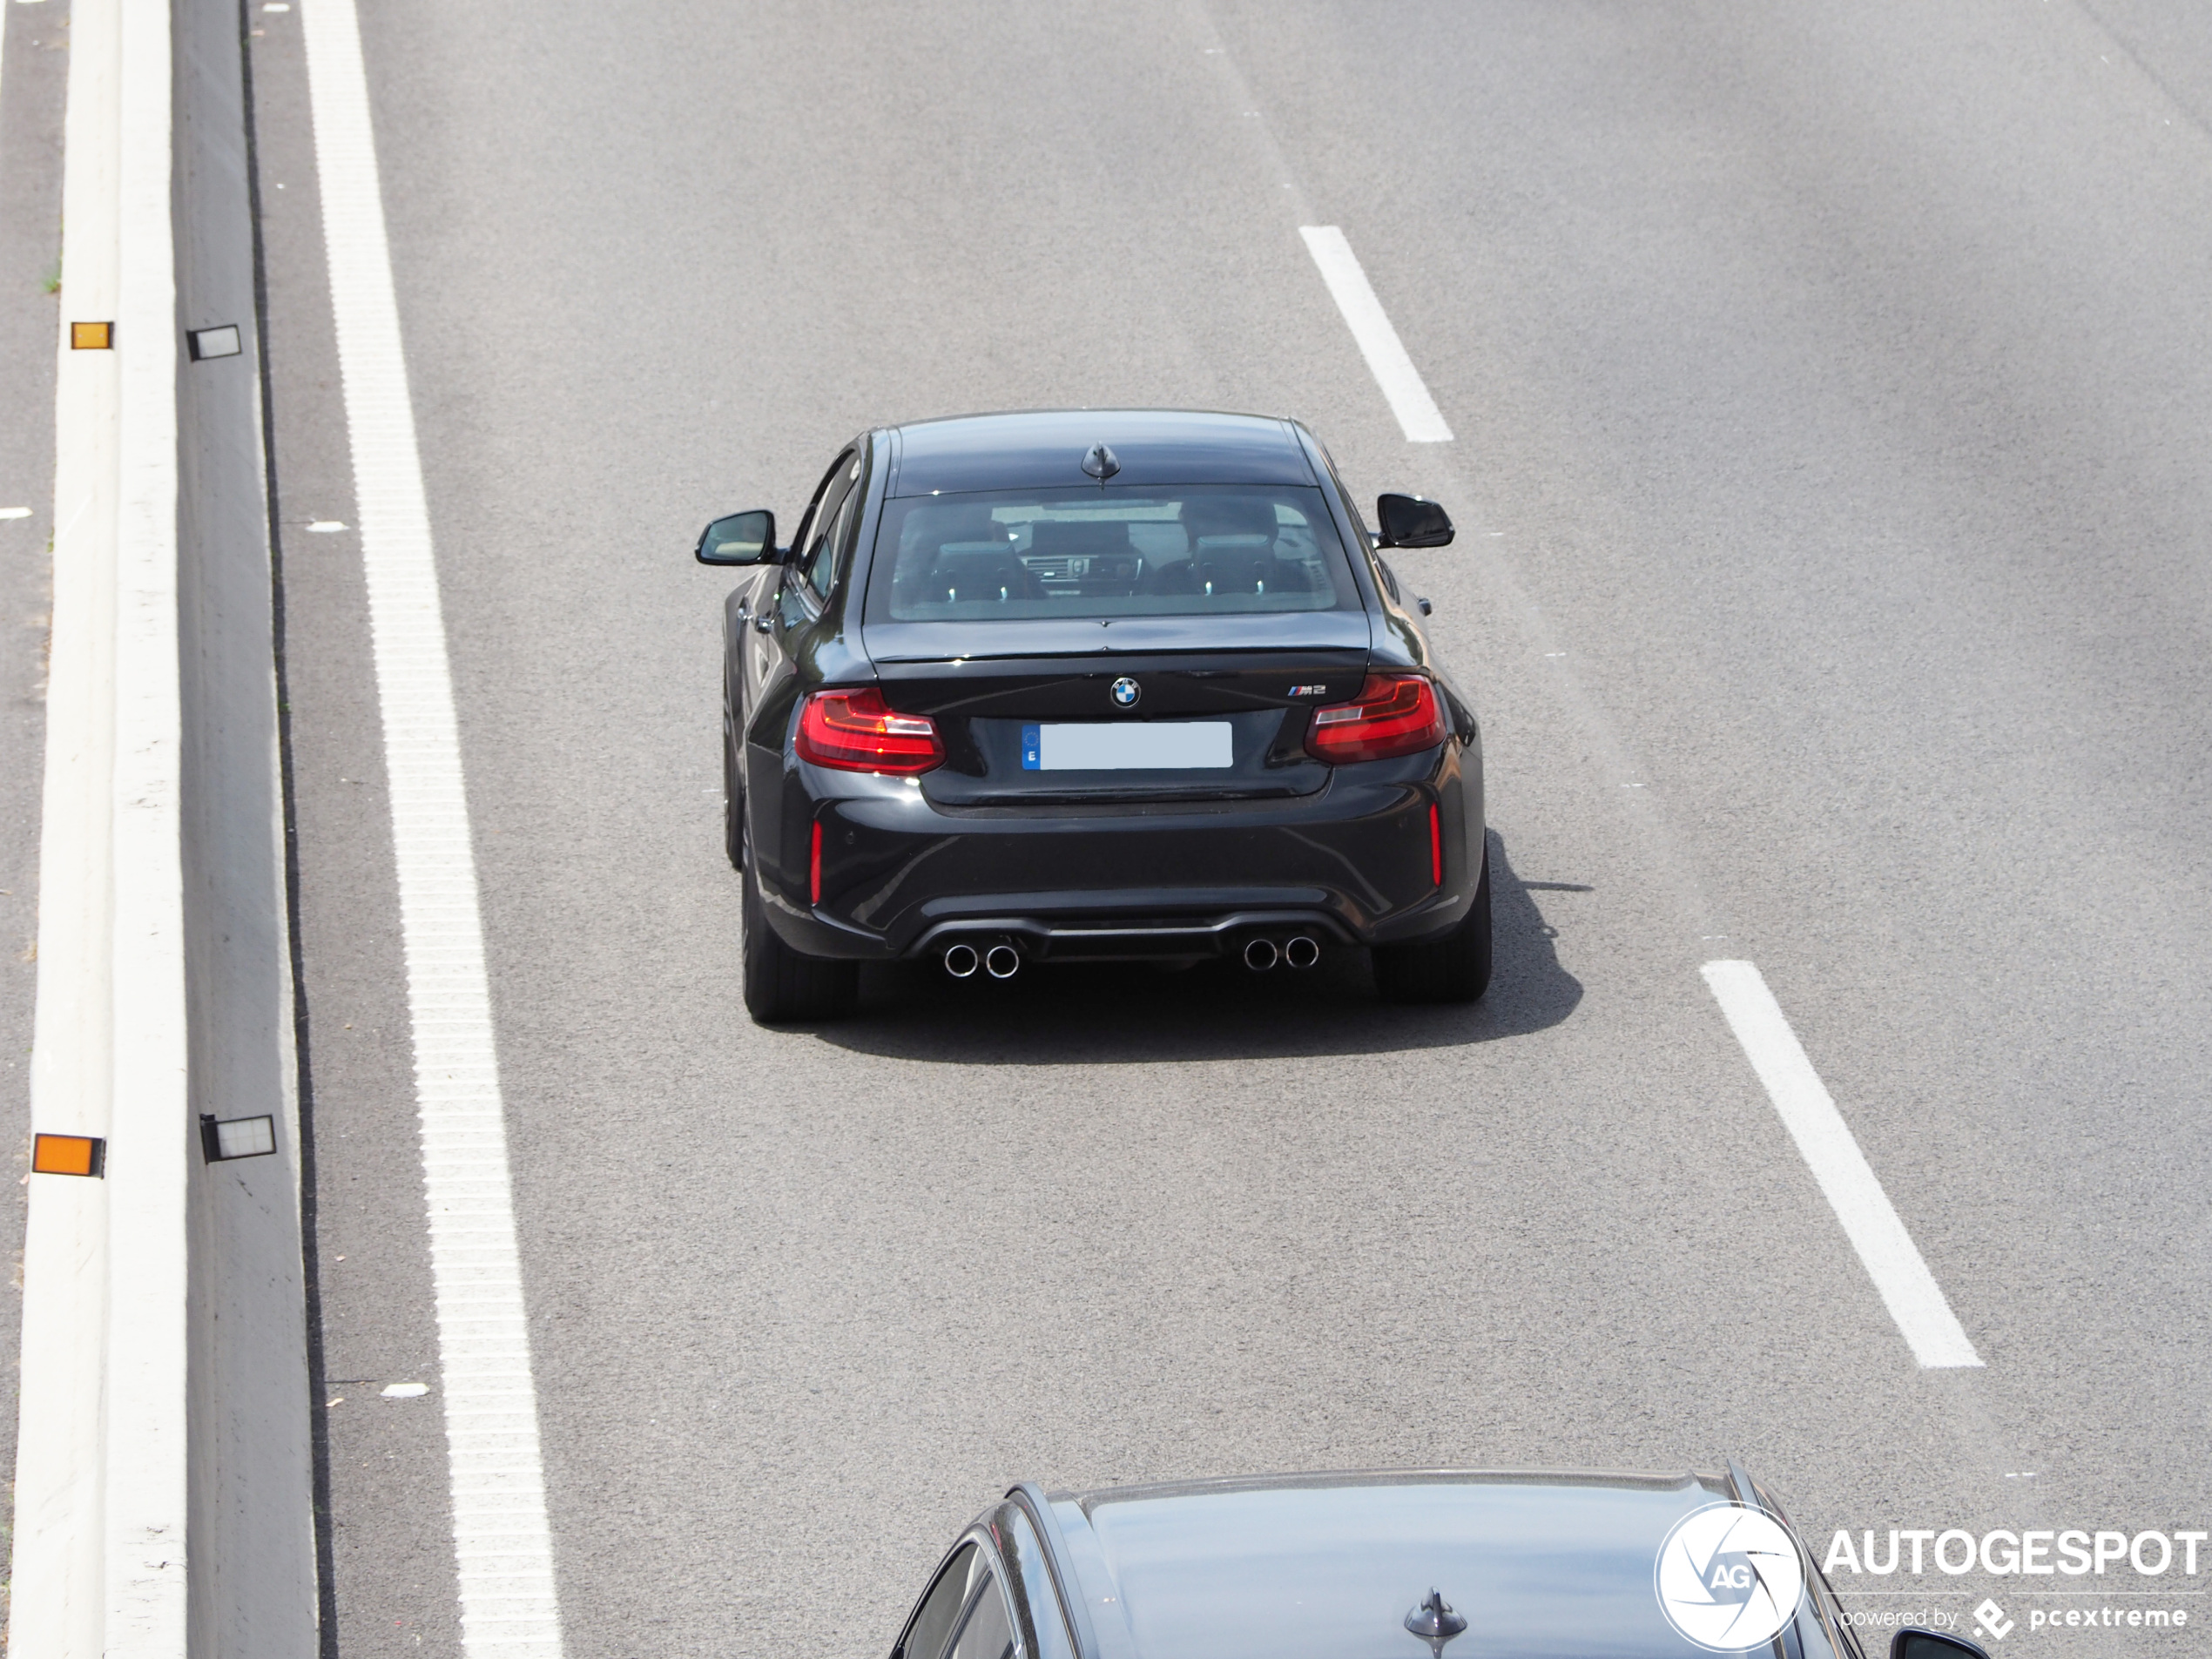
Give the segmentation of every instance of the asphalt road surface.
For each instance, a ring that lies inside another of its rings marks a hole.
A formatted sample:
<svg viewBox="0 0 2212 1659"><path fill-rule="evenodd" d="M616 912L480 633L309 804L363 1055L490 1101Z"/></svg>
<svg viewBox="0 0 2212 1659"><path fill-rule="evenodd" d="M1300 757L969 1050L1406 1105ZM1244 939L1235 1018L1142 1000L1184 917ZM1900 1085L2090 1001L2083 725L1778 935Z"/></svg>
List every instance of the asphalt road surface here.
<svg viewBox="0 0 2212 1659"><path fill-rule="evenodd" d="M1389 1465L1712 1467L1731 1453L1784 1494L1804 1528L2202 1527L2211 1510L2205 1099L2212 801L2212 26L2188 0L1369 3L451 5L378 0L361 19L397 287L447 611L507 1106L560 1603L571 1655L877 1656L957 1525L1014 1478L1066 1486L1242 1471ZM1004 989L871 969L859 1018L820 1029L763 1031L739 1005L738 886L718 839L718 578L688 556L708 516L757 504L793 514L840 442L868 423L982 408L1124 403L1265 409L1308 420L1362 495L1408 487L1447 502L1459 543L1399 559L1486 723L1500 968L1479 1009L1385 1008L1355 956L1312 974L1038 972ZM333 1651L360 1658L457 1651L455 1580L388 817L357 537L354 509L298 13L253 10L307 995ZM1698 973L1716 957L1757 963L1986 1367L1918 1367ZM1340 226L1456 437L1407 443L1298 234ZM1857 1606L1966 1610L2005 1581L1838 1579ZM2038 1642L2183 1649L2197 1634Z"/></svg>

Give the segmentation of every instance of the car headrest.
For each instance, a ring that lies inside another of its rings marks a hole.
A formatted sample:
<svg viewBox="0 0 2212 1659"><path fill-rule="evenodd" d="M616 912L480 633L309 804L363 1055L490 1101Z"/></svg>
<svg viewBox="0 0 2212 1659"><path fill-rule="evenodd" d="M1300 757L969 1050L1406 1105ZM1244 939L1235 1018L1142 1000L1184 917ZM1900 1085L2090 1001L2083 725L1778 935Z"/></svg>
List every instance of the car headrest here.
<svg viewBox="0 0 2212 1659"><path fill-rule="evenodd" d="M1038 520L1031 523L1031 553L1055 556L1093 555L1129 551L1132 544L1128 523L1122 522L1096 522Z"/></svg>
<svg viewBox="0 0 2212 1659"><path fill-rule="evenodd" d="M1007 527L993 519L988 508L967 502L925 505L911 512L901 533L902 544L916 548L952 543L994 543L1002 546L1009 543Z"/></svg>
<svg viewBox="0 0 2212 1659"><path fill-rule="evenodd" d="M1194 547L1200 538L1231 536L1263 537L1273 542L1280 529L1273 503L1266 499L1203 497L1184 502L1181 515L1183 528Z"/></svg>

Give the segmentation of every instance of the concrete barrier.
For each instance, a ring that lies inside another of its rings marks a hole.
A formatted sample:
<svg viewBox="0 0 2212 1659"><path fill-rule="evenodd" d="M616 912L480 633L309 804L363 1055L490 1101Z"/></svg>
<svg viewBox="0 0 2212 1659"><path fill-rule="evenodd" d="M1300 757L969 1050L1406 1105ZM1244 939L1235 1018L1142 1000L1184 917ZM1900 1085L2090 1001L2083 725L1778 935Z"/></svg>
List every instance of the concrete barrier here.
<svg viewBox="0 0 2212 1659"><path fill-rule="evenodd" d="M108 1144L103 1179L34 1174L29 1203L10 1648L38 1659L136 1656L300 1656L317 1647L310 1425L300 1221L300 1147L287 921L241 10L233 0L75 0L66 131L54 590L31 1102L35 1130L100 1136ZM212 1163L205 1157L200 1120L265 1116L275 1125L274 1154ZM197 357L184 346L193 331L236 326L239 351ZM110 350L73 348L71 322L111 321Z"/></svg>

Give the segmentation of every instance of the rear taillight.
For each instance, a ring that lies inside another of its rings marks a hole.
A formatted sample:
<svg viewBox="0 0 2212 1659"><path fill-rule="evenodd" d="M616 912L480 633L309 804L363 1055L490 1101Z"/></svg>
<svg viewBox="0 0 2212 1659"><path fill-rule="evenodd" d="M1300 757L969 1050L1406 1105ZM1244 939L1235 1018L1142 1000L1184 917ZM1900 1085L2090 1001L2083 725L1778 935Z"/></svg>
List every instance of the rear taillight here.
<svg viewBox="0 0 2212 1659"><path fill-rule="evenodd" d="M835 769L904 774L926 772L942 762L945 752L932 718L891 711L874 687L821 691L810 695L802 709L794 745L800 758L813 764Z"/></svg>
<svg viewBox="0 0 2212 1659"><path fill-rule="evenodd" d="M1356 702L1315 709L1306 740L1306 750L1318 759L1339 764L1394 758L1433 747L1445 739L1446 729L1440 705L1430 680L1419 675L1369 674Z"/></svg>

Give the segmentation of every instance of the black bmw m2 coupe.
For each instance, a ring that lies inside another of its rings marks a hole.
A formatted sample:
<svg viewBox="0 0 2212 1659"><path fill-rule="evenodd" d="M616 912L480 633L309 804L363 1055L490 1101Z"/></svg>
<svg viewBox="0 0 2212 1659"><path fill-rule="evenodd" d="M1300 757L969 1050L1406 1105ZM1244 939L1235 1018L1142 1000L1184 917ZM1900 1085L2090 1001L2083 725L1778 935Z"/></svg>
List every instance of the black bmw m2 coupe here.
<svg viewBox="0 0 2212 1659"><path fill-rule="evenodd" d="M1433 660L1419 602L1402 591L1379 550L1446 546L1453 529L1440 507L1409 496L1382 496L1371 535L1312 435L1290 419L1178 411L1070 411L972 415L869 431L846 446L823 476L786 547L766 510L716 519L697 543L698 560L747 572L725 602L723 708L727 852L743 880L745 995L761 1022L828 1019L850 1010L861 961L927 959L957 979L1010 978L1031 964L1108 960L1185 962L1227 955L1255 971L1310 969L1331 949L1366 948L1383 995L1406 1002L1478 999L1491 975L1491 934L1480 735L1474 714Z"/></svg>

